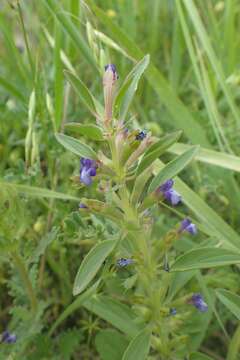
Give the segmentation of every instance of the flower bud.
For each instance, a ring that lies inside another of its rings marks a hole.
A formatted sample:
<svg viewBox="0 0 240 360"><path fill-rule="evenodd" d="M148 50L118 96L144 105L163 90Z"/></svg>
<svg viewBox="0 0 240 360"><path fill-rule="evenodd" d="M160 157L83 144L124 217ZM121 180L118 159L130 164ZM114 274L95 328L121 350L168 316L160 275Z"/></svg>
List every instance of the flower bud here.
<svg viewBox="0 0 240 360"><path fill-rule="evenodd" d="M118 78L115 65L113 64L109 64L105 66L105 72L103 78L104 95L105 107L105 122L108 126L112 119L112 113L115 85L116 81Z"/></svg>

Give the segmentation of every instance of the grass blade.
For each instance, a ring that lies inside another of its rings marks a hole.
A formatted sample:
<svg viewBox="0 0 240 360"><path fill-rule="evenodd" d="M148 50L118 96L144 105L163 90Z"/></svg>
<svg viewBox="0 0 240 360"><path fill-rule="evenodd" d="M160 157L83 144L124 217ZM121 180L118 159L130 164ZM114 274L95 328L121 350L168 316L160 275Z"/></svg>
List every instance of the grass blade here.
<svg viewBox="0 0 240 360"><path fill-rule="evenodd" d="M221 152L219 152L200 147L200 148L196 155L195 156L195 160L201 161L201 162L221 167L225 169L234 170L232 171L240 172L240 157ZM179 155L188 150L191 146L192 145L188 145L180 143L176 143L170 147L167 151L171 153Z"/></svg>
<svg viewBox="0 0 240 360"><path fill-rule="evenodd" d="M68 14L64 11L60 4L57 0L45 0L43 1L45 5L45 6L49 8L49 9L53 15L54 16L56 16L64 31L69 35L76 47L84 56L90 65L94 67L96 70L97 66L96 63L92 54L85 40L81 34L81 33L74 23L70 19Z"/></svg>

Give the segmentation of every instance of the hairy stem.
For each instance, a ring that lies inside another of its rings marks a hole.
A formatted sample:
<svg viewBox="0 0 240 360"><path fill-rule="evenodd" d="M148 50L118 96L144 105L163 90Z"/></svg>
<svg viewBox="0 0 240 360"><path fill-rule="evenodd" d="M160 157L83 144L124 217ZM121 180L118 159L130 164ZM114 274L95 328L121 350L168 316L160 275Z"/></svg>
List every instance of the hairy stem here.
<svg viewBox="0 0 240 360"><path fill-rule="evenodd" d="M21 278L23 282L27 292L30 302L33 313L36 313L37 307L37 299L35 294L30 280L25 266L20 256L15 252L13 252L12 255L13 260L15 265L19 272Z"/></svg>

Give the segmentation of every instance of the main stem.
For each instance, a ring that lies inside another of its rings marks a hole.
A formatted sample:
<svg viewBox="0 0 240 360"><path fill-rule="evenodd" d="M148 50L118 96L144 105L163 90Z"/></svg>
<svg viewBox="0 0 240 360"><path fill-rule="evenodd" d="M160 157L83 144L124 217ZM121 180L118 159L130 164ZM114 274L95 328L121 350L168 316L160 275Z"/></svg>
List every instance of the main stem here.
<svg viewBox="0 0 240 360"><path fill-rule="evenodd" d="M147 297L151 299L151 303L158 306L156 303L156 295L154 289L149 285L155 280L154 276L154 272L152 266L152 262L151 253L148 242L148 235L144 231L141 226L138 214L135 208L131 202L127 187L125 176L122 175L126 173L119 160L115 143L115 138L111 139L109 144L111 149L113 163L114 165L118 180L117 180L119 188L119 195L121 199L122 205L122 209L125 214L126 221L134 225L135 230L130 232L134 241L134 245L136 249L140 252L140 256L143 256L143 265L141 270L141 274L144 270L144 276L141 276L143 286L145 290ZM157 311L154 306L153 312Z"/></svg>

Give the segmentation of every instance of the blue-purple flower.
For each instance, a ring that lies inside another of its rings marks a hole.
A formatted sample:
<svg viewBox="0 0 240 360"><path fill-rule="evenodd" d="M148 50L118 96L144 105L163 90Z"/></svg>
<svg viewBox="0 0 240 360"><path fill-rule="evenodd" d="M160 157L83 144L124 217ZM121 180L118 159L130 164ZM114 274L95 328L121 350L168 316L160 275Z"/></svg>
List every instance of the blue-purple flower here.
<svg viewBox="0 0 240 360"><path fill-rule="evenodd" d="M195 224L191 222L191 220L187 218L185 219L181 222L181 223L179 231L181 233L185 231L186 231L191 234L194 235L197 233L197 229Z"/></svg>
<svg viewBox="0 0 240 360"><path fill-rule="evenodd" d="M174 181L171 179L169 179L161 185L159 187L156 191L162 193L163 197L174 206L175 205L177 205L181 200L181 196L178 192L173 189Z"/></svg>
<svg viewBox="0 0 240 360"><path fill-rule="evenodd" d="M105 68L105 72L110 71L112 72L113 76L113 80L117 80L118 79L118 75L116 70L116 66L113 64L107 64L106 66L105 64L104 70Z"/></svg>
<svg viewBox="0 0 240 360"><path fill-rule="evenodd" d="M136 136L135 139L141 141L147 136L147 132L143 130L144 131L140 131Z"/></svg>
<svg viewBox="0 0 240 360"><path fill-rule="evenodd" d="M91 185L92 181L92 177L96 176L96 170L97 168L96 161L86 158L81 158L80 162L81 166L80 171L80 182L81 182L88 186Z"/></svg>
<svg viewBox="0 0 240 360"><path fill-rule="evenodd" d="M83 203L79 203L79 209L87 209L87 206Z"/></svg>
<svg viewBox="0 0 240 360"><path fill-rule="evenodd" d="M126 258L121 258L117 260L117 266L120 267L125 267L134 263L134 260L129 258L130 259Z"/></svg>
<svg viewBox="0 0 240 360"><path fill-rule="evenodd" d="M1 336L1 342L2 342L10 344L15 343L17 339L17 337L14 333L10 333L10 332L6 330L6 331L3 332Z"/></svg>
<svg viewBox="0 0 240 360"><path fill-rule="evenodd" d="M177 312L176 308L170 308L169 313L171 316L175 316L177 313Z"/></svg>
<svg viewBox="0 0 240 360"><path fill-rule="evenodd" d="M189 303L196 307L200 312L206 312L208 310L208 306L206 302L204 300L201 294L200 293L196 293L194 294L193 294L189 301Z"/></svg>

